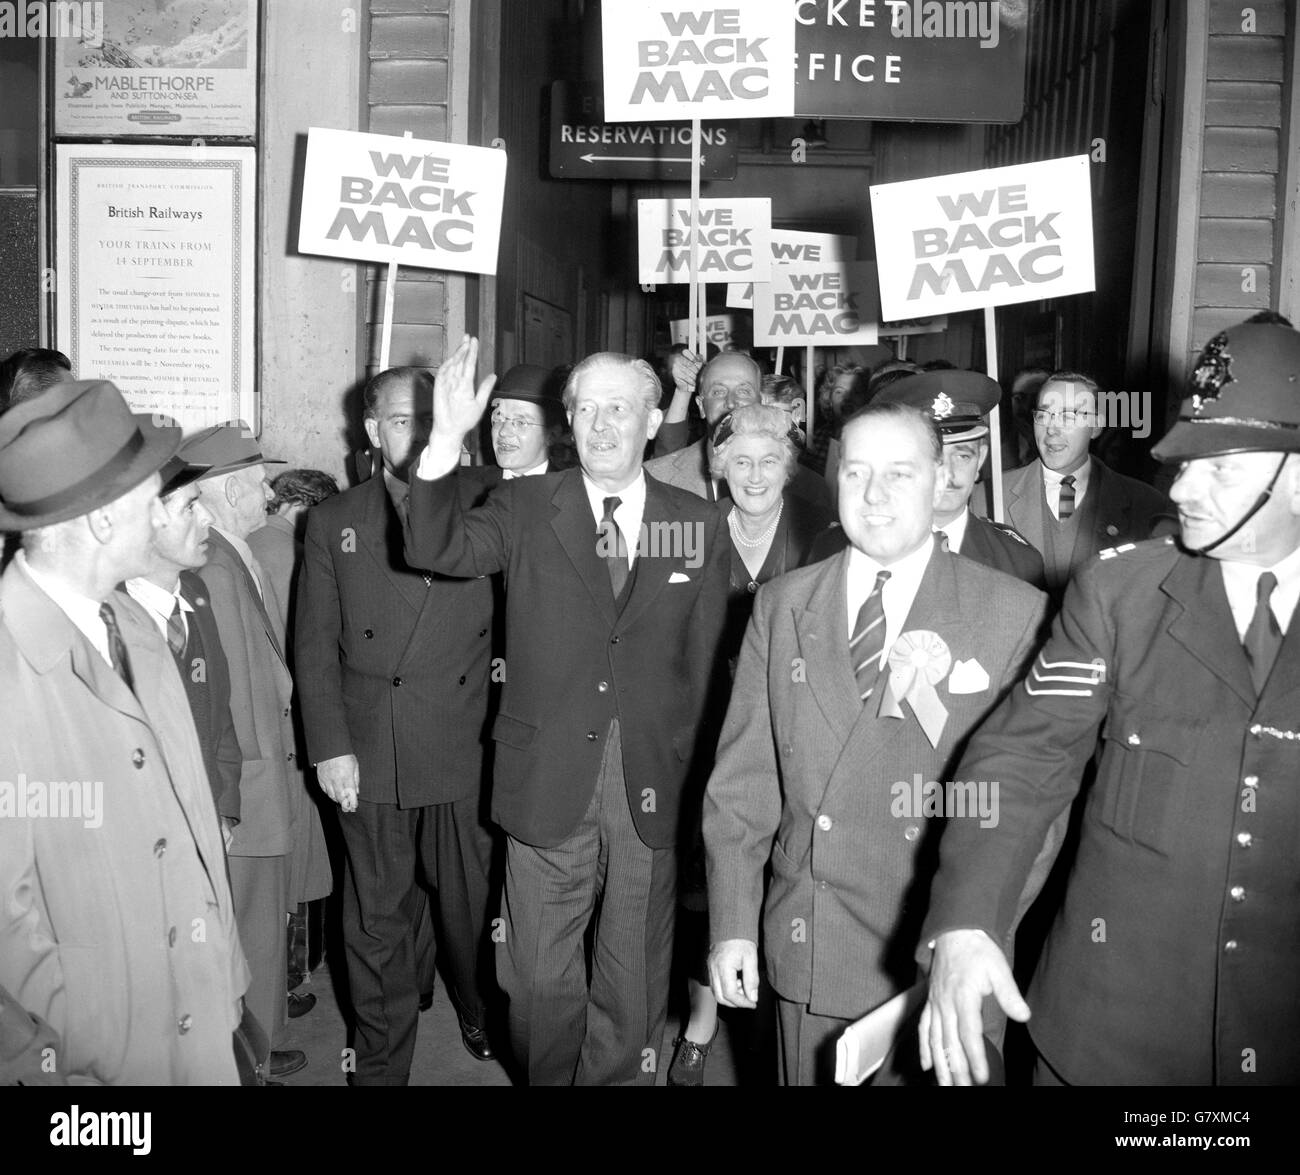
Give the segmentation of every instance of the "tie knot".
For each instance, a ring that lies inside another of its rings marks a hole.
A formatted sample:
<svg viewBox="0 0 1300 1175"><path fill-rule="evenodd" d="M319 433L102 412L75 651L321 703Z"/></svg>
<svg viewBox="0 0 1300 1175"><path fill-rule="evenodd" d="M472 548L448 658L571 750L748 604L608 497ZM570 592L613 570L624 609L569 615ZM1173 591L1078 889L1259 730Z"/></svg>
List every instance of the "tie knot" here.
<svg viewBox="0 0 1300 1175"><path fill-rule="evenodd" d="M1257 603L1261 605L1267 605L1278 583L1276 575L1271 572L1265 572L1259 576L1257 583Z"/></svg>
<svg viewBox="0 0 1300 1175"><path fill-rule="evenodd" d="M104 623L110 634L117 630L117 624L114 611L109 604L106 602L101 604L99 611L100 620Z"/></svg>
<svg viewBox="0 0 1300 1175"><path fill-rule="evenodd" d="M888 570L880 570L877 575L874 590L876 592L882 591L884 585L891 577L892 573Z"/></svg>
<svg viewBox="0 0 1300 1175"><path fill-rule="evenodd" d="M1075 479L1074 475L1067 475L1062 478L1062 485L1072 488L1075 484Z"/></svg>
<svg viewBox="0 0 1300 1175"><path fill-rule="evenodd" d="M603 517L603 521L612 520L615 512L622 503L620 497L607 497L603 499L603 506L604 512Z"/></svg>

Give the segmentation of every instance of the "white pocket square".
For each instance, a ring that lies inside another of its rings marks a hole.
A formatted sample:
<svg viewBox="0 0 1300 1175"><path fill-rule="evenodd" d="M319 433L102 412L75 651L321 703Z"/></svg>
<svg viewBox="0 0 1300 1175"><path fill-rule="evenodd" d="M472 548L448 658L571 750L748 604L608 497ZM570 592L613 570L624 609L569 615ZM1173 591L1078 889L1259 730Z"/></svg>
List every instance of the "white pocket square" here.
<svg viewBox="0 0 1300 1175"><path fill-rule="evenodd" d="M674 572L670 575L669 584L682 583L690 582L690 577L683 573L679 572Z"/></svg>
<svg viewBox="0 0 1300 1175"><path fill-rule="evenodd" d="M981 692L989 688L990 680L986 670L973 658L968 661L957 660L954 664L948 682L949 691L953 694L968 694Z"/></svg>

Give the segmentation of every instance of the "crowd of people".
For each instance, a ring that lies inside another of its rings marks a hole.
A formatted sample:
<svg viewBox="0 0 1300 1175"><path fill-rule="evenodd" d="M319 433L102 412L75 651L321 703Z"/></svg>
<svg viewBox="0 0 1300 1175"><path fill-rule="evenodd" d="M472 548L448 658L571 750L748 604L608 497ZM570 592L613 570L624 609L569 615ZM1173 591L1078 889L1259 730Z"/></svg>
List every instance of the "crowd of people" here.
<svg viewBox="0 0 1300 1175"><path fill-rule="evenodd" d="M243 421L183 433L169 421L133 412L111 382L77 378L57 351L23 350L0 365L0 531L8 532L0 621L0 1083L276 1084L308 1063L284 1042L288 1019L312 1012L294 932L310 902L335 894L343 928L329 958L346 967L351 1084L406 1085L438 955L466 1049L480 1061L502 1056L528 1084L703 1084L724 1014L742 1039L776 1041L772 1079L791 1086L833 1082L840 1036L904 992L912 1007L873 1080L877 1084L1001 1082L1008 1020L1030 1020L1034 1084L1290 1084L1300 1079L1300 794L1300 630L1291 623L1300 589L1300 334L1278 320L1245 322L1208 342L1175 423L1153 452L1176 472L1168 495L1100 461L1103 389L1077 369L1017 381L998 521L989 495L990 413L1005 397L992 378L943 363L921 368L884 353L819 374L809 421L800 384L741 352L672 355L665 381L645 359L599 352L560 372L525 365L481 376L477 342L467 337L437 370L391 368L366 383L356 485L341 492L331 476L268 457ZM465 441L483 430L491 463L471 463Z"/></svg>

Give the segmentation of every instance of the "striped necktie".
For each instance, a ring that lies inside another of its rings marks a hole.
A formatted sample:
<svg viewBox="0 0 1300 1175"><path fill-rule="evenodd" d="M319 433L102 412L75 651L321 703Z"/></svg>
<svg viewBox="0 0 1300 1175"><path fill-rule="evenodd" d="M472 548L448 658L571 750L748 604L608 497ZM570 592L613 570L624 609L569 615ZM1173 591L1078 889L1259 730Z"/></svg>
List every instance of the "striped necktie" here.
<svg viewBox="0 0 1300 1175"><path fill-rule="evenodd" d="M179 599L175 599L172 611L167 620L167 640L173 654L178 659L183 656L186 643L186 629Z"/></svg>
<svg viewBox="0 0 1300 1175"><path fill-rule="evenodd" d="M878 573L874 586L859 611L853 635L850 640L850 651L861 700L865 703L872 693L880 669L879 661L884 650L885 634L885 616L883 606L883 586L892 574L885 569Z"/></svg>
<svg viewBox="0 0 1300 1175"><path fill-rule="evenodd" d="M106 602L99 608L99 615L107 631L109 648L112 666L130 690L134 693L134 684L129 655L112 607Z"/></svg>
<svg viewBox="0 0 1300 1175"><path fill-rule="evenodd" d="M1058 521L1064 521L1071 517L1074 512L1076 496L1075 489L1075 477L1067 474L1061 481L1058 508Z"/></svg>
<svg viewBox="0 0 1300 1175"><path fill-rule="evenodd" d="M1277 585L1277 577L1271 572L1262 573L1257 582L1257 604L1243 641L1246 653L1251 664L1251 674L1257 693L1262 693L1283 641L1281 629L1270 605L1270 598Z"/></svg>

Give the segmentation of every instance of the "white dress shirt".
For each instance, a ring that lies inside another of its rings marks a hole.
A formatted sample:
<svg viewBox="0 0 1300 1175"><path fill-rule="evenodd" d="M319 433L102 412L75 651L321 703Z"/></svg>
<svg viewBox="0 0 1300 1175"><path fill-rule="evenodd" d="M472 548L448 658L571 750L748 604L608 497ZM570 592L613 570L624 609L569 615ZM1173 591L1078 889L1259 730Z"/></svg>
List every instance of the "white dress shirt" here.
<svg viewBox="0 0 1300 1175"><path fill-rule="evenodd" d="M520 471L507 469L503 471L503 480L511 480L523 477L545 475L548 471L549 459L545 459L529 469Z"/></svg>
<svg viewBox="0 0 1300 1175"><path fill-rule="evenodd" d="M1049 469L1046 465L1042 465L1046 500L1053 517L1059 520L1059 509L1061 482L1064 476L1073 476L1075 497L1074 509L1076 514L1082 504L1090 482L1091 457L1076 470L1069 474L1063 474Z"/></svg>
<svg viewBox="0 0 1300 1175"><path fill-rule="evenodd" d="M968 524L970 513L968 506L952 521L945 526L937 527L936 531L944 534L947 538L949 552L960 553L962 543L968 528Z"/></svg>
<svg viewBox="0 0 1300 1175"><path fill-rule="evenodd" d="M236 551L249 571L257 588L259 595L264 597L264 593L261 578L261 569L254 556L251 549L245 540L225 531L214 524L211 528L227 540Z"/></svg>
<svg viewBox="0 0 1300 1175"><path fill-rule="evenodd" d="M846 645L853 632L859 612L874 587L878 571L887 570L891 573L882 590L882 603L885 616L885 635L881 664L900 635L934 549L934 540L928 535L926 541L916 550L886 567L854 547L850 549L847 576L847 618Z"/></svg>
<svg viewBox="0 0 1300 1175"><path fill-rule="evenodd" d="M1270 606L1283 634L1287 632L1288 626L1300 597L1300 547L1272 567L1264 568L1257 565L1225 560L1219 560L1225 589L1239 638L1243 640L1256 608L1258 579L1267 571L1272 571L1278 582L1270 598Z"/></svg>
<svg viewBox="0 0 1300 1175"><path fill-rule="evenodd" d="M180 605L182 624L188 640L189 630L188 614L195 610L181 594L179 581L171 592L142 577L127 580L124 585L128 594L143 606L155 623L164 639L168 636L168 622L176 604Z"/></svg>
<svg viewBox="0 0 1300 1175"><path fill-rule="evenodd" d="M639 470L635 481L621 491L612 493L597 486L583 473L583 480L597 529L604 516L604 498L617 496L621 502L614 512L614 519L621 533L628 552L629 570L634 563L646 501L646 483L644 473Z"/></svg>
<svg viewBox="0 0 1300 1175"><path fill-rule="evenodd" d="M86 637L108 665L112 668L112 659L107 628L100 616L101 602L90 599L70 590L60 583L43 574L29 564L24 551L20 550L15 557L16 563L23 568L33 581Z"/></svg>

